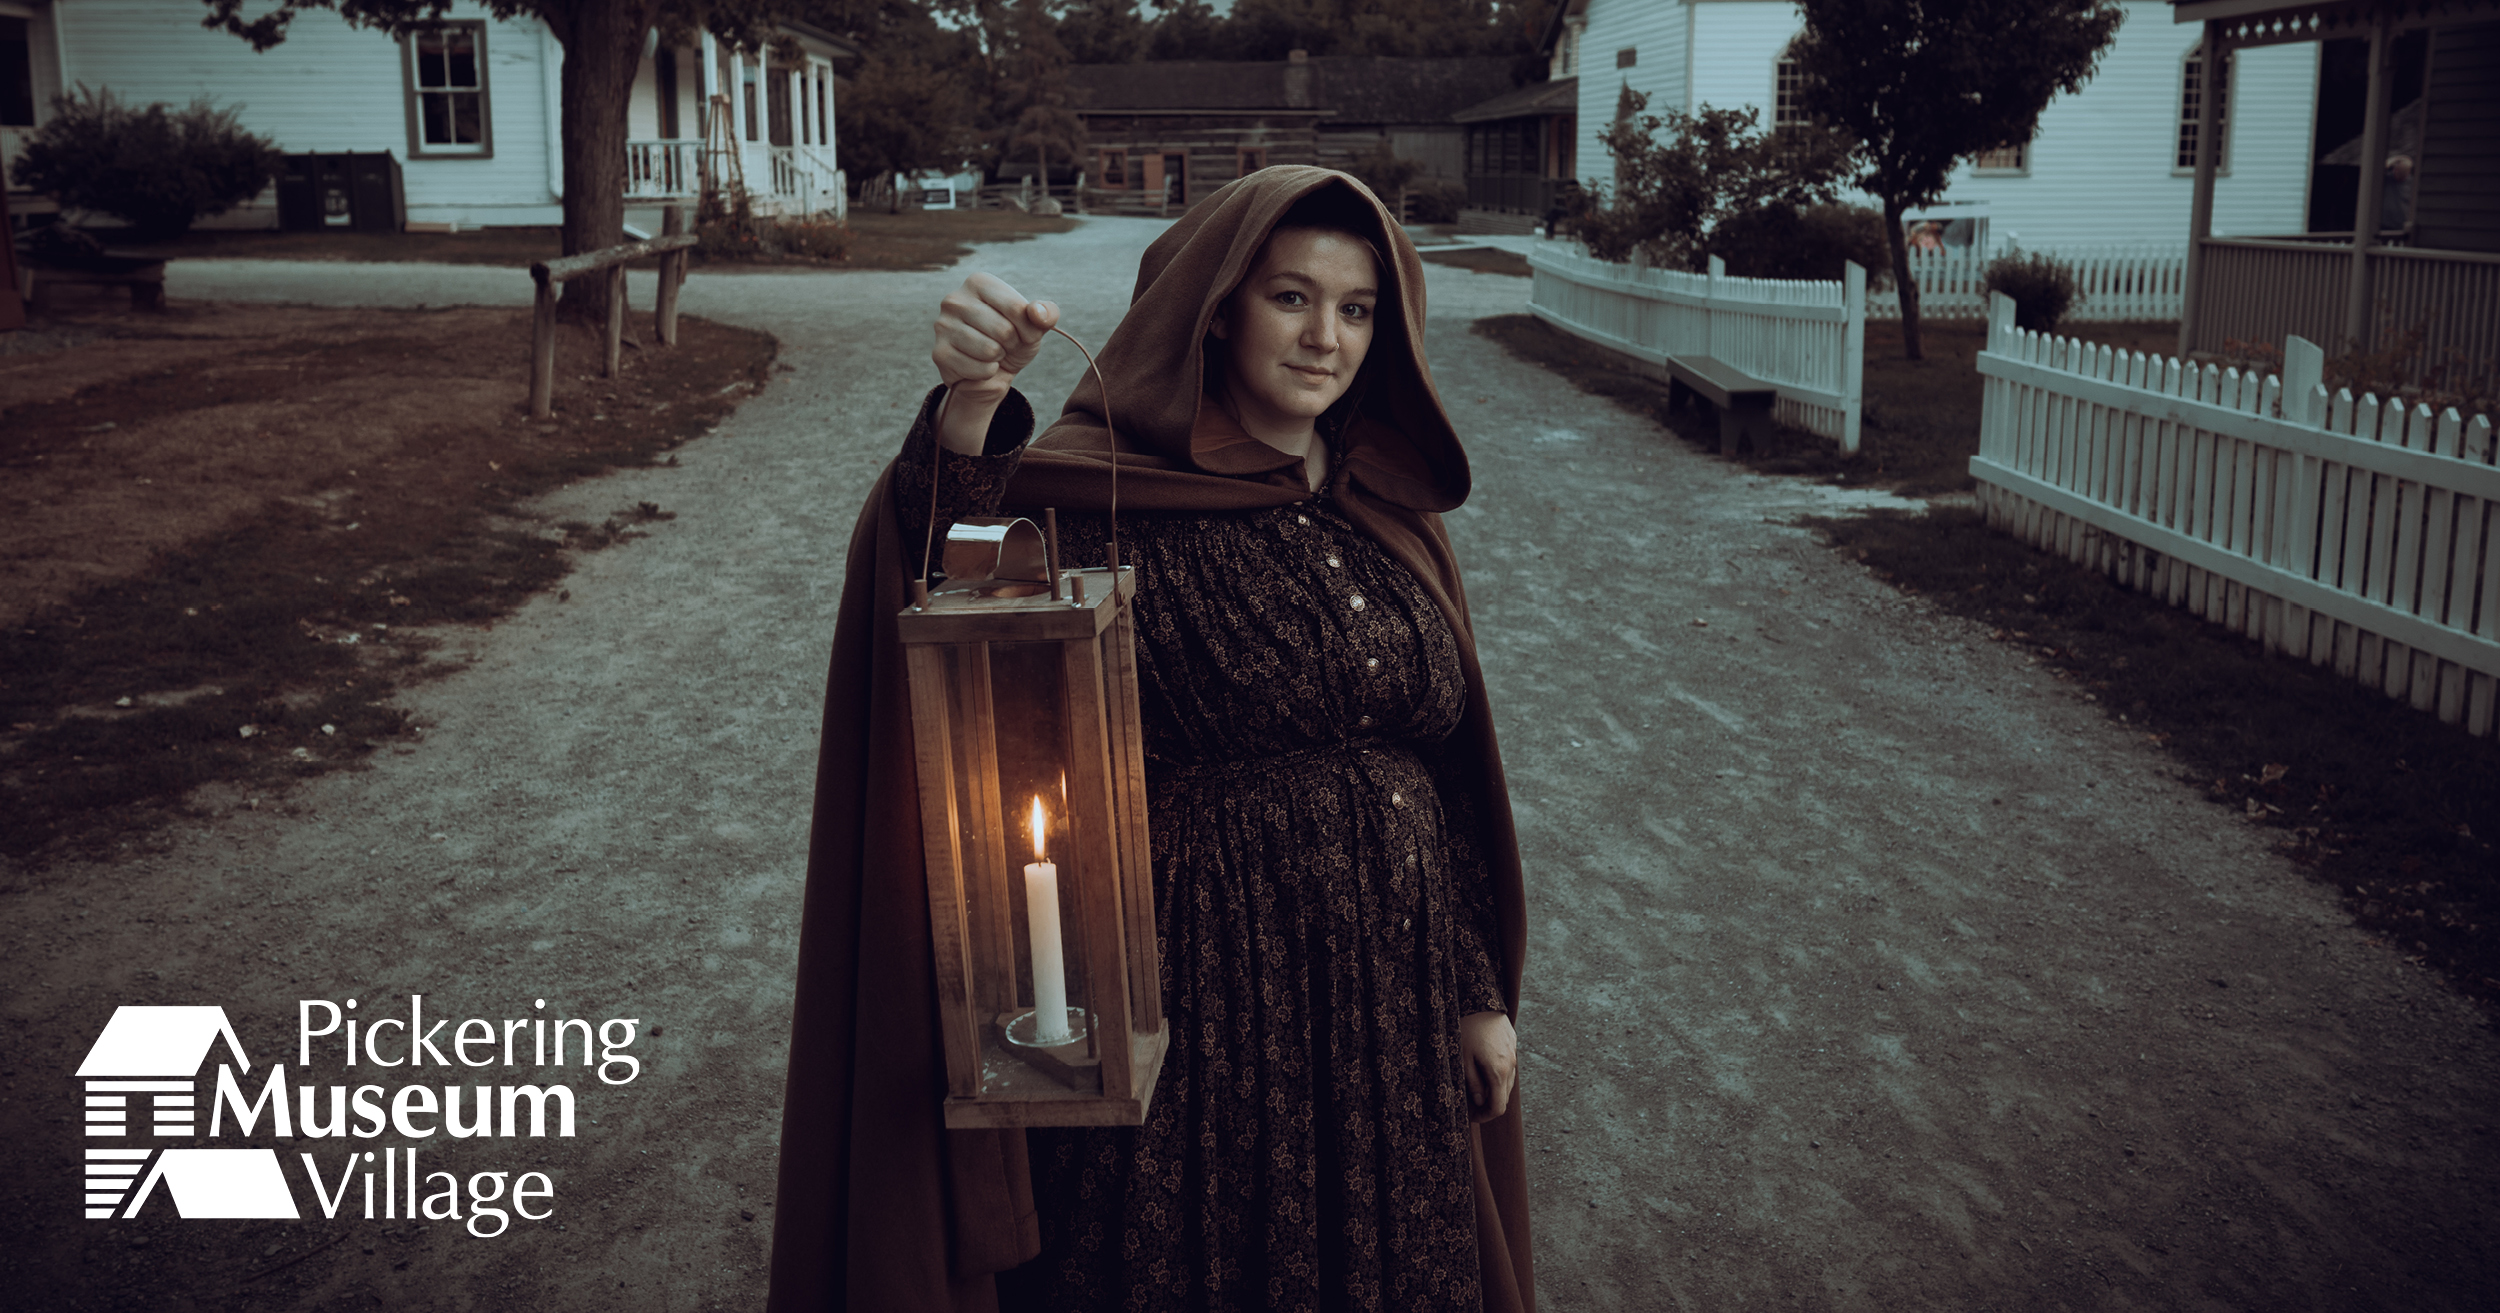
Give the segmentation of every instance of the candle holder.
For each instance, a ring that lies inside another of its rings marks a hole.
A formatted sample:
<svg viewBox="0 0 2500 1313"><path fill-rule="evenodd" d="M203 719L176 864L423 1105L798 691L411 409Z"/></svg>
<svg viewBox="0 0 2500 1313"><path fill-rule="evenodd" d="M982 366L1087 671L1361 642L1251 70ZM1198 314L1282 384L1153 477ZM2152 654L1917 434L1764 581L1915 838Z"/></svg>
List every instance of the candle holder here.
<svg viewBox="0 0 2500 1313"><path fill-rule="evenodd" d="M1022 521L980 525L984 540L1000 543L999 588L956 577L897 617L906 657L943 1047L949 1079L943 1114L949 1127L1136 1125L1143 1121L1169 1038L1161 1008L1130 601L1136 588L1134 570L1042 571L1048 592L1032 587L1025 567L1005 565L1034 530ZM947 563L959 560L951 535Z"/></svg>

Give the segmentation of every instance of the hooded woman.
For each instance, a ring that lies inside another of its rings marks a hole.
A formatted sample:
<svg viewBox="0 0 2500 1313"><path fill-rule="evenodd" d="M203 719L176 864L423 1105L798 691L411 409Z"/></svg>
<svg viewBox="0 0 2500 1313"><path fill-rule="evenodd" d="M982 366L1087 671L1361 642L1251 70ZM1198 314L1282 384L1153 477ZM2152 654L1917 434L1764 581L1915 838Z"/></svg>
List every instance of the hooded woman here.
<svg viewBox="0 0 2500 1313"><path fill-rule="evenodd" d="M1013 378L1037 353L1058 312L978 273L942 303L933 355L941 376L855 530L837 633L811 848L772 1267L774 1309L1532 1309L1514 1045L1524 901L1506 794L1454 560L1438 516L1467 495L1468 467L1421 355L1424 280L1412 244L1366 189L1339 172L1279 166L1224 187L1157 239L1143 259L1130 311L1098 355L1104 386L1089 375L1039 442ZM908 725L893 623L934 519L1057 508L1068 561L1102 563L1116 431L1122 560L1139 571L1135 629L1169 1053L1142 1127L946 1132Z"/></svg>

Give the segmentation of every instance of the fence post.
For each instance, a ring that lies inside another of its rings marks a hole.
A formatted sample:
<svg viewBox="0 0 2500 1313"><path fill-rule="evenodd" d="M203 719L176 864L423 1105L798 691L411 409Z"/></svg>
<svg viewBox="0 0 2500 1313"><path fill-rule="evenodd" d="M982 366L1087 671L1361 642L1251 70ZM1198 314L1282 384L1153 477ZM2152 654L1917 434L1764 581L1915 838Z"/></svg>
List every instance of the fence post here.
<svg viewBox="0 0 2500 1313"><path fill-rule="evenodd" d="M1842 347L1844 372L1842 392L1845 399L1843 451L1854 454L1860 448L1863 389L1863 339L1866 308L1867 270L1851 260L1844 264L1843 294L1846 317Z"/></svg>
<svg viewBox="0 0 2500 1313"><path fill-rule="evenodd" d="M1987 349L1991 353L2004 353L2009 349L2014 328L2016 306L2011 298L2000 292L1990 292Z"/></svg>
<svg viewBox="0 0 2500 1313"><path fill-rule="evenodd" d="M621 260L609 268L607 275L609 283L609 300L603 369L603 377L614 378L620 373L622 332L626 307L626 264Z"/></svg>
<svg viewBox="0 0 2500 1313"><path fill-rule="evenodd" d="M1726 358L1721 352L1719 300L1723 294L1722 282L1725 277L1725 261L1715 254L1708 257L1708 280L1705 309L1706 340L1711 358L1721 360Z"/></svg>
<svg viewBox="0 0 2500 1313"><path fill-rule="evenodd" d="M661 343L668 346L677 345L677 313L678 295L687 262L687 251L679 249L664 253L661 258L655 313L655 333Z"/></svg>
<svg viewBox="0 0 2500 1313"><path fill-rule="evenodd" d="M537 275L534 311L531 385L529 397L529 412L532 419L551 418L552 382L556 328L557 289L554 281L541 272Z"/></svg>

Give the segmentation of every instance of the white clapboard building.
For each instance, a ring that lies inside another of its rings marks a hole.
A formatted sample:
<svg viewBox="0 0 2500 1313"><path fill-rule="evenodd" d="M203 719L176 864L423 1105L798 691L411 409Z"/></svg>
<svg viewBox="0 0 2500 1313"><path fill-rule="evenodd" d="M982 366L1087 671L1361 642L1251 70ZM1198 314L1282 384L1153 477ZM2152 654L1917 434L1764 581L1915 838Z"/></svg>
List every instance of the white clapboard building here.
<svg viewBox="0 0 2500 1313"><path fill-rule="evenodd" d="M2031 142L1958 167L1938 216L1985 220L1959 225L1953 234L2001 245L2010 233L2026 248L2055 250L2144 244L2184 247L2193 193L2195 116L2212 100L2198 55L2199 30L2174 24L2171 5L2160 0L2124 0L2125 20L2084 90L2051 101ZM1626 87L1647 95L1650 110L1754 107L1765 126L1800 120L1783 56L1803 22L1788 0L1566 0L1549 37L1555 77L1577 76L1577 173L1585 185L1611 181L1611 158L1599 142ZM2298 233L2304 228L2319 55L2314 43L2237 50L2223 80L2223 161L2214 199L2213 230L2221 234Z"/></svg>
<svg viewBox="0 0 2500 1313"><path fill-rule="evenodd" d="M203 28L202 0L0 0L0 150L10 162L65 88L108 89L125 102L183 105L201 97L239 109L242 123L292 153L389 153L399 164L407 222L467 226L556 224L562 199L560 76L563 48L544 24L532 19L497 20L476 3L454 3L439 30L403 39L349 25L327 10L301 13L283 44L263 53L233 35ZM857 49L830 33L792 23L783 29L803 51L795 63L756 51L732 51L707 35L682 49L651 43L634 86L628 122L628 206L691 201L706 171L741 180L762 212L818 213L840 208L841 183L834 143L835 78ZM212 222L217 226L271 227L280 221L275 187L256 202ZM13 193L12 210L41 201Z"/></svg>

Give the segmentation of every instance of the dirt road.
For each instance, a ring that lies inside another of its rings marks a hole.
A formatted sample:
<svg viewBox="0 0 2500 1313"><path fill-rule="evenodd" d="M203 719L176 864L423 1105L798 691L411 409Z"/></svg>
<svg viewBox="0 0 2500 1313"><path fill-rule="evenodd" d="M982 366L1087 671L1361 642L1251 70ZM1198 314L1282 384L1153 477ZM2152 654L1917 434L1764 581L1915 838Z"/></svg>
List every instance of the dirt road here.
<svg viewBox="0 0 2500 1313"><path fill-rule="evenodd" d="M1724 466L1470 336L1469 319L1519 308L1524 281L1436 269L1430 354L1476 462L1476 497L1453 518L1519 803L1534 918L1522 1026L1543 1307L1550 1309L2484 1308L2499 1285L2500 1069L2488 1017L2349 929L2328 896L2171 773L2164 757L2022 658L1838 561L1791 522L1830 495ZM6 1025L1 1279L32 1307L743 1309L760 1303L813 743L845 531L929 376L922 322L955 273L696 278L688 311L778 333L793 371L670 468L628 473L558 493L563 513L592 519L648 499L678 514L492 630L450 635L466 670L408 694L424 739L279 798L205 797L203 819L110 867L58 871L7 890ZM364 1219L362 1194L307 1222L81 1219L80 1058L118 1003L220 1003L253 1061L246 1094L280 1061L295 1086L543 1082L527 1064L434 1074L348 1068L336 1033L296 1065L299 1000L359 1001L362 1018L406 1018L416 993L428 1018L507 1020L639 1018L629 1085L569 1071L580 1119L574 1138L273 1140L302 1200L302 1151L336 1191L351 1152L416 1147L420 1173L546 1172L552 1213L485 1240L451 1220ZM1107 336L1152 223L1101 219L968 261L1063 303L1080 338ZM505 295L477 271L176 266L172 295L443 302ZM1047 404L1075 380L1074 353L1050 352L1030 380Z"/></svg>

